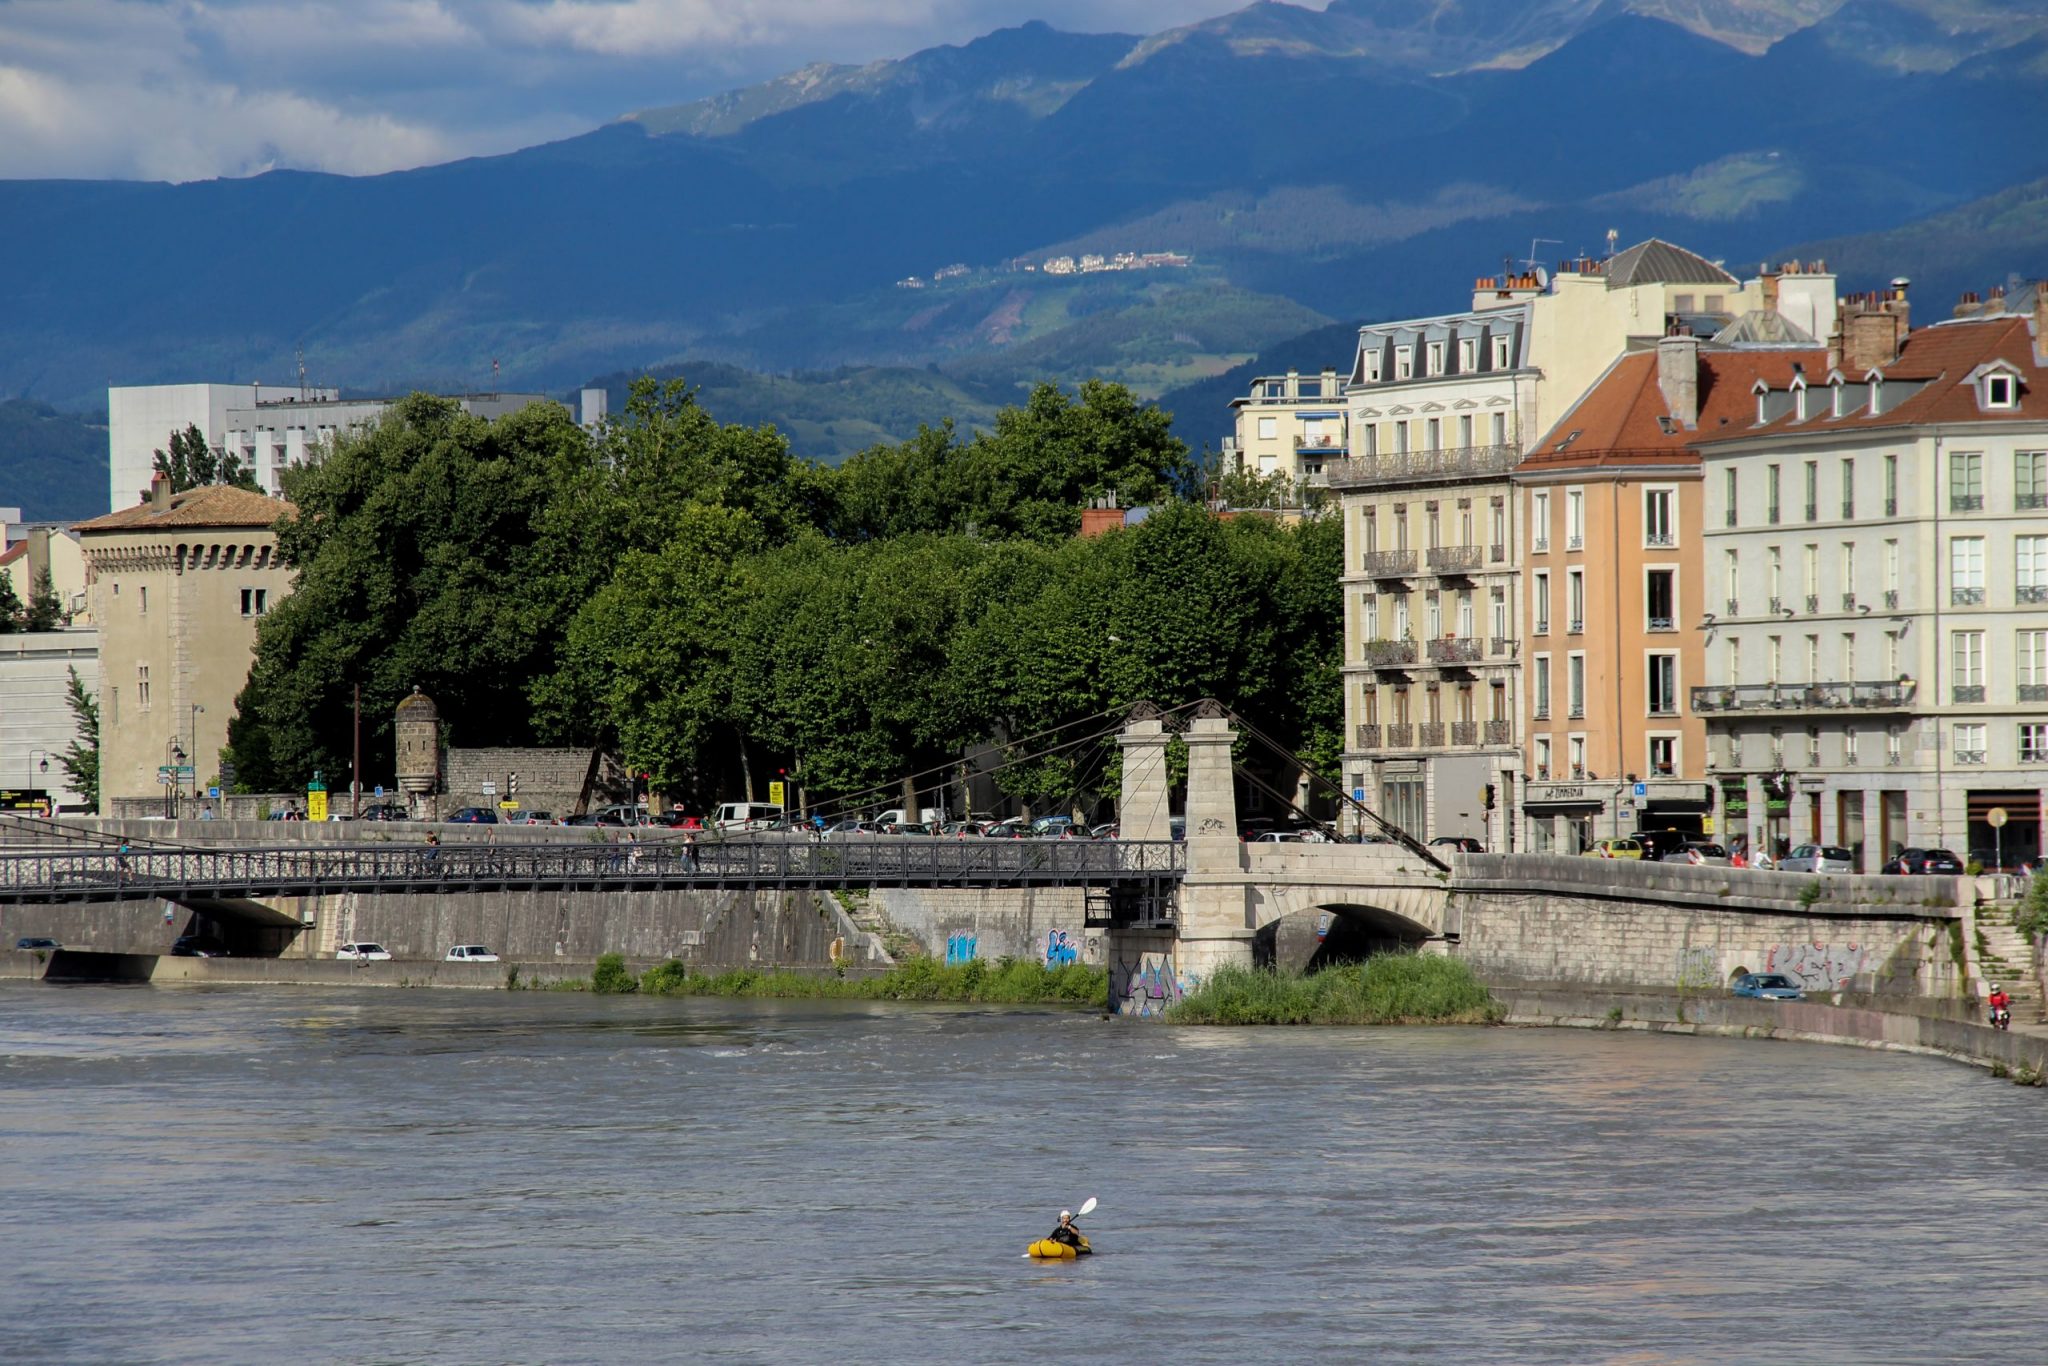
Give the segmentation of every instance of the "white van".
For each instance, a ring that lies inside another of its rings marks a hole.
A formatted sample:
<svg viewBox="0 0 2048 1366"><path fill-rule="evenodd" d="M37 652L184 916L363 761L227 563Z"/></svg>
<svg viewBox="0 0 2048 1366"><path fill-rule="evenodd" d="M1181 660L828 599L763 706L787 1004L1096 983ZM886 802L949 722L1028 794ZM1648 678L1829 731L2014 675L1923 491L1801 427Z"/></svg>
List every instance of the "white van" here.
<svg viewBox="0 0 2048 1366"><path fill-rule="evenodd" d="M934 828L945 820L945 812L939 808L926 807L920 809L918 816L913 820L906 816L905 809L897 808L884 811L877 819L877 824L885 827L909 824L923 824Z"/></svg>
<svg viewBox="0 0 2048 1366"><path fill-rule="evenodd" d="M757 830L769 828L781 822L784 813L781 805L758 802L732 802L717 806L711 821L713 828L719 830Z"/></svg>

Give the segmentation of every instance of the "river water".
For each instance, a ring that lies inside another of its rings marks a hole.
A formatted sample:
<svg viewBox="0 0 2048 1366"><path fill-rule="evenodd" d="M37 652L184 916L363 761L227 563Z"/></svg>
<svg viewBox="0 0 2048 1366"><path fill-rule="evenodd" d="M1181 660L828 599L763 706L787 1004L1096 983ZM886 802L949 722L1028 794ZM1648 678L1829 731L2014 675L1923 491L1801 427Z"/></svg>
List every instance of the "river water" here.
<svg viewBox="0 0 2048 1366"><path fill-rule="evenodd" d="M6 1269L0 1280L0 1361L27 1362L1027 1361L1039 1356L1130 1361L1911 1362L2048 1360L2048 1224L2038 1214L2048 1123L2045 1097L1942 1061L1818 1046L1515 1029L1193 1031L1047 1011L374 990L92 988L0 987L0 1173ZM1076 1263L1035 1265L1021 1248L1089 1194L1102 1205L1084 1224L1101 1255Z"/></svg>

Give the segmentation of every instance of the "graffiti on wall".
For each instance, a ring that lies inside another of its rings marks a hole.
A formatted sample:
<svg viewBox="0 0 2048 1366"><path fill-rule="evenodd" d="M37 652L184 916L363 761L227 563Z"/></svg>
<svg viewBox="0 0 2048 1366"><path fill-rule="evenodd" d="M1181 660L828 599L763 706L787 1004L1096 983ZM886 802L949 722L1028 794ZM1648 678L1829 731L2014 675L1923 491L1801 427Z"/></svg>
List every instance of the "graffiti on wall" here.
<svg viewBox="0 0 2048 1366"><path fill-rule="evenodd" d="M1772 946L1766 953L1761 971L1781 973L1794 979L1807 991L1836 991L1846 989L1852 979L1865 970L1867 953L1858 945L1783 944Z"/></svg>
<svg viewBox="0 0 2048 1366"><path fill-rule="evenodd" d="M1718 952L1710 946L1683 947L1679 952L1676 967L1676 985L1682 990L1711 990L1721 986Z"/></svg>
<svg viewBox="0 0 2048 1366"><path fill-rule="evenodd" d="M1160 1015L1196 985L1193 977L1185 977L1178 972L1171 954L1164 952L1148 952L1140 955L1135 962L1119 959L1112 974L1111 993L1117 1014L1145 1017Z"/></svg>
<svg viewBox="0 0 2048 1366"><path fill-rule="evenodd" d="M1079 961L1079 943L1063 929L1048 930L1044 959L1044 965L1048 968L1056 968L1073 964Z"/></svg>
<svg viewBox="0 0 2048 1366"><path fill-rule="evenodd" d="M964 964L976 960L978 948L978 935L966 932L955 932L948 935L946 943L946 955L945 960L948 965Z"/></svg>

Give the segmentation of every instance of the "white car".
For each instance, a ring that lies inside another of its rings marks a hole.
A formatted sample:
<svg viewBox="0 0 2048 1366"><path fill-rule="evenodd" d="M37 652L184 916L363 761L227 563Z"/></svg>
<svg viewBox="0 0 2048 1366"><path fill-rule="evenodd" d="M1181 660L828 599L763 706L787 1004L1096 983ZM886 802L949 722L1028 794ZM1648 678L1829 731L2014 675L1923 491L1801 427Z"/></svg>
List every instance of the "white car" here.
<svg viewBox="0 0 2048 1366"><path fill-rule="evenodd" d="M472 944L452 946L443 961L454 962L494 963L499 961L499 957L485 946Z"/></svg>
<svg viewBox="0 0 2048 1366"><path fill-rule="evenodd" d="M393 957L384 947L377 943L364 941L341 945L335 957L341 960L368 961L389 961Z"/></svg>

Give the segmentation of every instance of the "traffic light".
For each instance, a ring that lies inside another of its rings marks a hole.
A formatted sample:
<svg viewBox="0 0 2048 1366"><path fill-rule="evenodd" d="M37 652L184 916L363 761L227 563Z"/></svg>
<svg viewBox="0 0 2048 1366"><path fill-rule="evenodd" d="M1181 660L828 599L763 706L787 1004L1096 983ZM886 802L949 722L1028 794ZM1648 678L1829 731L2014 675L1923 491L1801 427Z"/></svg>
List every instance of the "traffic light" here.
<svg viewBox="0 0 2048 1366"><path fill-rule="evenodd" d="M519 789L519 779L516 772L510 772L507 776L507 796L517 796Z"/></svg>
<svg viewBox="0 0 2048 1366"><path fill-rule="evenodd" d="M1494 784L1488 783L1483 786L1482 794L1483 808L1489 811L1495 809L1496 799L1496 789Z"/></svg>

